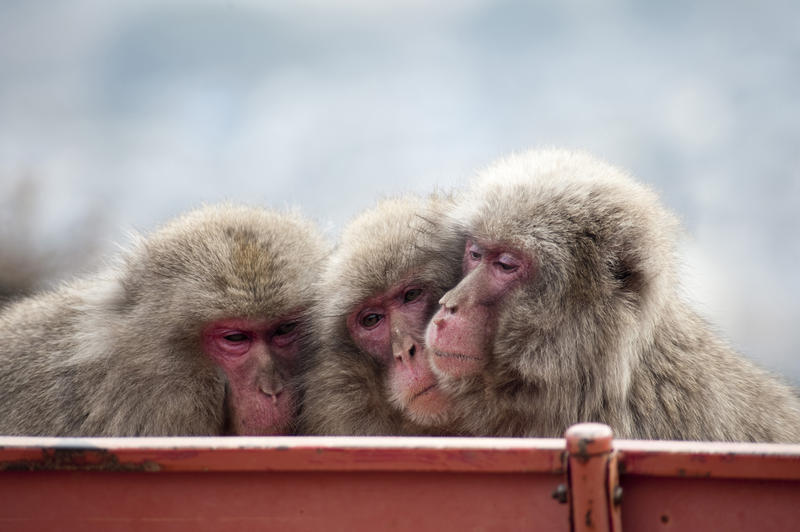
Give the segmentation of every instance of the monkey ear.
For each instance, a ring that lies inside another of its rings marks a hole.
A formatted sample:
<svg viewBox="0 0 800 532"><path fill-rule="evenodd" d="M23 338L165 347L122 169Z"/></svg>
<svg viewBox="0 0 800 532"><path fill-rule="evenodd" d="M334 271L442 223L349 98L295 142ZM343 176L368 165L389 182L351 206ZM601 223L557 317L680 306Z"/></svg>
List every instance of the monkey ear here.
<svg viewBox="0 0 800 532"><path fill-rule="evenodd" d="M632 293L637 293L641 290L643 282L643 276L639 267L637 267L638 261L634 258L630 252L623 251L610 258L608 262L610 272L612 277L618 284L621 290ZM598 245L599 238L595 232L586 228L581 235L590 240L593 244Z"/></svg>
<svg viewBox="0 0 800 532"><path fill-rule="evenodd" d="M637 293L641 292L644 282L644 277L640 268L638 268L638 261L634 258L630 256L624 256L622 257L617 257L611 266L611 273L613 277L619 284L621 289L626 292Z"/></svg>

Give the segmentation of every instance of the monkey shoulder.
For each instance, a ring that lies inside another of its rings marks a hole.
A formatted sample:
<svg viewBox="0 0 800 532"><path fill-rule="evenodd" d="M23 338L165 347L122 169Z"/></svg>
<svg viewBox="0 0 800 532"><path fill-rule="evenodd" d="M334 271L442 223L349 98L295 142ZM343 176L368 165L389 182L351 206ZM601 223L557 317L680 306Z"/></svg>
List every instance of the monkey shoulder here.
<svg viewBox="0 0 800 532"><path fill-rule="evenodd" d="M655 332L653 345L644 350L631 382L627 403L634 437L669 439L750 441L775 441L783 429L773 426L793 419L800 427L800 404L787 386L736 351L714 333L705 321L689 310L683 310L681 319L673 319Z"/></svg>

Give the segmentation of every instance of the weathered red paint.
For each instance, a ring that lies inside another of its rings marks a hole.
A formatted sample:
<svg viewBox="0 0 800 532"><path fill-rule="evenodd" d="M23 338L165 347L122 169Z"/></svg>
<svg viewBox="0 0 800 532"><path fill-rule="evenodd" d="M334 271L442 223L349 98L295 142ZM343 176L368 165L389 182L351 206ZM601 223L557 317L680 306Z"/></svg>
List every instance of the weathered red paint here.
<svg viewBox="0 0 800 532"><path fill-rule="evenodd" d="M631 476L622 478L623 494L622 522L625 531L660 531L702 532L715 531L735 532L744 531L769 532L787 532L800 530L800 484L799 480L749 479L714 479Z"/></svg>
<svg viewBox="0 0 800 532"><path fill-rule="evenodd" d="M318 438L314 437L85 439L65 438L0 438L0 530L193 530L526 530L565 531L570 529L569 505L560 504L550 496L558 485L566 482L566 462L570 466L572 506L579 515L578 499L592 493L592 510L610 517L595 520L595 530L727 530L795 530L800 516L800 445L727 444L721 443L616 441L604 438L601 427L588 427L602 437L586 437L586 426L572 429L578 437L571 440L458 438ZM621 504L615 504L616 473L622 488ZM581 473L581 462L592 463L593 472Z"/></svg>
<svg viewBox="0 0 800 532"><path fill-rule="evenodd" d="M567 531L566 507L555 505L550 497L553 481L551 475L531 474L376 472L297 472L166 473L108 473L62 472L10 473L0 485L0 530L144 530L197 531L306 530L310 531L331 530L353 531L400 530L440 531L453 530L525 530Z"/></svg>
<svg viewBox="0 0 800 532"><path fill-rule="evenodd" d="M169 472L252 471L389 471L520 473L540 473L559 474L563 472L563 440L553 439L407 438L275 437L177 438L0 438L0 471L11 469L49 470L102 469L117 471L121 469ZM51 458L56 452L60 455L58 461Z"/></svg>
<svg viewBox="0 0 800 532"><path fill-rule="evenodd" d="M622 523L626 532L639 531L679 530L683 532L720 531L753 531L762 532L800 530L800 445L695 442L619 441L615 443L621 465L621 482L623 490Z"/></svg>
<svg viewBox="0 0 800 532"><path fill-rule="evenodd" d="M744 478L784 480L800 480L800 444L763 444L741 443L652 441L615 441L615 448L619 451L624 475L642 475L658 477Z"/></svg>
<svg viewBox="0 0 800 532"><path fill-rule="evenodd" d="M562 446L561 440L460 440L401 438L226 438L111 440L6 439L0 441L0 502L0 530L220 530L432 530L568 530L567 508L552 501L551 493L562 477ZM52 459L55 452L62 453L58 460ZM144 465L147 472L135 471Z"/></svg>

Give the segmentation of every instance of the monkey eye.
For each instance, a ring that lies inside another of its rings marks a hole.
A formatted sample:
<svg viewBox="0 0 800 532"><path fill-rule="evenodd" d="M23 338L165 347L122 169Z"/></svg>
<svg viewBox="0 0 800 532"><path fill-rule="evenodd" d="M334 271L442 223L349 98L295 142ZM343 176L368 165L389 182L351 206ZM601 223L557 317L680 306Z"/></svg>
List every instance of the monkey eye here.
<svg viewBox="0 0 800 532"><path fill-rule="evenodd" d="M503 270L502 271L510 273L518 269L519 268L519 264L514 258L507 254L502 254L497 260L494 264Z"/></svg>
<svg viewBox="0 0 800 532"><path fill-rule="evenodd" d="M414 301L418 299L423 293L423 289L419 288L414 288L406 291L403 296L403 301L406 303Z"/></svg>
<svg viewBox="0 0 800 532"><path fill-rule="evenodd" d="M224 339L230 342L234 342L235 343L247 341L249 340L249 336L244 333L232 333L223 336Z"/></svg>
<svg viewBox="0 0 800 532"><path fill-rule="evenodd" d="M483 256L482 250L478 245L474 243L468 242L467 247L467 253L470 259L474 261L479 261Z"/></svg>
<svg viewBox="0 0 800 532"><path fill-rule="evenodd" d="M369 329L373 328L378 325L378 323L383 319L383 315L376 313L370 313L363 316L360 320L360 324L365 328Z"/></svg>
<svg viewBox="0 0 800 532"><path fill-rule="evenodd" d="M504 271L508 272L513 271L517 269L517 266L515 265L508 264L497 260L496 265L497 265Z"/></svg>
<svg viewBox="0 0 800 532"><path fill-rule="evenodd" d="M276 328L273 334L276 336L280 336L288 334L294 331L299 323L296 322L288 322L290 323L285 323Z"/></svg>

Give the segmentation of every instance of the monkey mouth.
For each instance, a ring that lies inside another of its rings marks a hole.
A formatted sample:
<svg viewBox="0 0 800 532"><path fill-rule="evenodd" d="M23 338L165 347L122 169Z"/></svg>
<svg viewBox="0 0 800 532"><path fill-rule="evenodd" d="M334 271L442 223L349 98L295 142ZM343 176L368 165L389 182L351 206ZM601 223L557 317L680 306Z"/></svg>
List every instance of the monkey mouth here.
<svg viewBox="0 0 800 532"><path fill-rule="evenodd" d="M411 399L412 401L427 393L431 392L433 389L437 387L437 383L433 383L427 387L416 393L415 393Z"/></svg>
<svg viewBox="0 0 800 532"><path fill-rule="evenodd" d="M434 350L434 354L438 357L443 358L454 358L458 360L465 360L481 361L481 358L476 356L467 355L460 353L450 353Z"/></svg>

